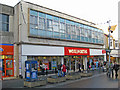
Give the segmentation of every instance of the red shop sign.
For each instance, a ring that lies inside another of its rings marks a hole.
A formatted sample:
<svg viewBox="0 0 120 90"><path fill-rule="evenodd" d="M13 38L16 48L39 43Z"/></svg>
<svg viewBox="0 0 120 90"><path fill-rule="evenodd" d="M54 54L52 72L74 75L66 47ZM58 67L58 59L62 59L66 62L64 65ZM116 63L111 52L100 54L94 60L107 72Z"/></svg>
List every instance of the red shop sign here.
<svg viewBox="0 0 120 90"><path fill-rule="evenodd" d="M104 50L102 50L102 54L105 54L107 52Z"/></svg>
<svg viewBox="0 0 120 90"><path fill-rule="evenodd" d="M80 48L68 47L64 47L64 54L67 55L90 55L89 50L88 48Z"/></svg>
<svg viewBox="0 0 120 90"><path fill-rule="evenodd" d="M14 53L14 46L10 45L0 45L0 53L3 55L13 55Z"/></svg>

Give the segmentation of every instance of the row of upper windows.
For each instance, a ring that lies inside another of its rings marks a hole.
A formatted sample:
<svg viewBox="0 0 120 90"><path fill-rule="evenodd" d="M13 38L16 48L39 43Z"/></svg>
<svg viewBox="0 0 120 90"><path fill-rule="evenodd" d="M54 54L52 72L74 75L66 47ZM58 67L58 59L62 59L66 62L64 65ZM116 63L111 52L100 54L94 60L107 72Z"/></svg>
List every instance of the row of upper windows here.
<svg viewBox="0 0 120 90"><path fill-rule="evenodd" d="M82 41L97 43L103 43L103 33L102 31L95 28L91 27L81 24L77 23L67 20L53 16L45 14L40 12L35 12L37 11L30 10L30 35L34 35L46 37L56 38L65 39L73 40Z"/></svg>
<svg viewBox="0 0 120 90"><path fill-rule="evenodd" d="M103 33L103 31L93 27L82 24L75 22L65 19L54 16L43 13L35 11L36 10L30 10L30 13L31 17L32 17L36 20L31 21L31 23L38 24L38 17L40 17L40 18L45 20L45 17L46 18L50 20L52 20L57 23L57 22L60 23L58 22L62 23L66 23L66 25L72 25L77 27L81 27L87 29L92 30ZM43 21L45 22L47 21Z"/></svg>
<svg viewBox="0 0 120 90"><path fill-rule="evenodd" d="M9 31L9 16L5 14L0 14L0 31Z"/></svg>

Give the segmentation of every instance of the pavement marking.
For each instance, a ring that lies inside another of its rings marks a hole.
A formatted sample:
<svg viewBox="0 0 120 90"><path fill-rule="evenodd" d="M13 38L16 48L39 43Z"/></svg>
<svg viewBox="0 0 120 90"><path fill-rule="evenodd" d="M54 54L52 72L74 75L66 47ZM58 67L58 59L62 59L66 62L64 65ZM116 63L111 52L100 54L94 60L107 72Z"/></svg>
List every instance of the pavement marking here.
<svg viewBox="0 0 120 90"><path fill-rule="evenodd" d="M64 82L52 84L44 86L36 87L33 88L56 88L54 87L58 88L56 87L62 85L70 84L74 82L80 81L92 78L104 75L105 74L107 73L104 73L100 74L94 75L90 77L86 77L75 80L68 80Z"/></svg>

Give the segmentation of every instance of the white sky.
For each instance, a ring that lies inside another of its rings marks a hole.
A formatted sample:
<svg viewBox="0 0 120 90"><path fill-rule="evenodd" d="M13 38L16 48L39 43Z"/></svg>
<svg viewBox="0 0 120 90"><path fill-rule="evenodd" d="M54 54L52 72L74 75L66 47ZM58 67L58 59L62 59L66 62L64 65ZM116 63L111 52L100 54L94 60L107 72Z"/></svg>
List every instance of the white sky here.
<svg viewBox="0 0 120 90"><path fill-rule="evenodd" d="M79 18L87 20L95 23L99 25L100 28L104 30L104 33L108 33L107 27L108 29L108 24L103 24L105 23L109 20L111 20L111 25L115 25L118 24L118 1L120 1L120 0L23 0L29 2L30 2L46 7L62 12L70 15L75 16ZM0 0L0 3L12 6L16 5L20 0ZM112 33L114 34L112 34L115 39L118 39L118 26L115 31Z"/></svg>

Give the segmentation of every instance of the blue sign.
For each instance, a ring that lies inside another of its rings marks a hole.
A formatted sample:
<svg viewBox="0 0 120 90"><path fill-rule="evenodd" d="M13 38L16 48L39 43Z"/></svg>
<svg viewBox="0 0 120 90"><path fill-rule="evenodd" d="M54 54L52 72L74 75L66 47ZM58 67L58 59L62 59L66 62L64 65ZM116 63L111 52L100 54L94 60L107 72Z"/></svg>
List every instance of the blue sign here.
<svg viewBox="0 0 120 90"><path fill-rule="evenodd" d="M32 79L36 79L37 77L37 73L36 72L32 72Z"/></svg>
<svg viewBox="0 0 120 90"><path fill-rule="evenodd" d="M0 48L0 52L3 52L3 50L4 49Z"/></svg>

